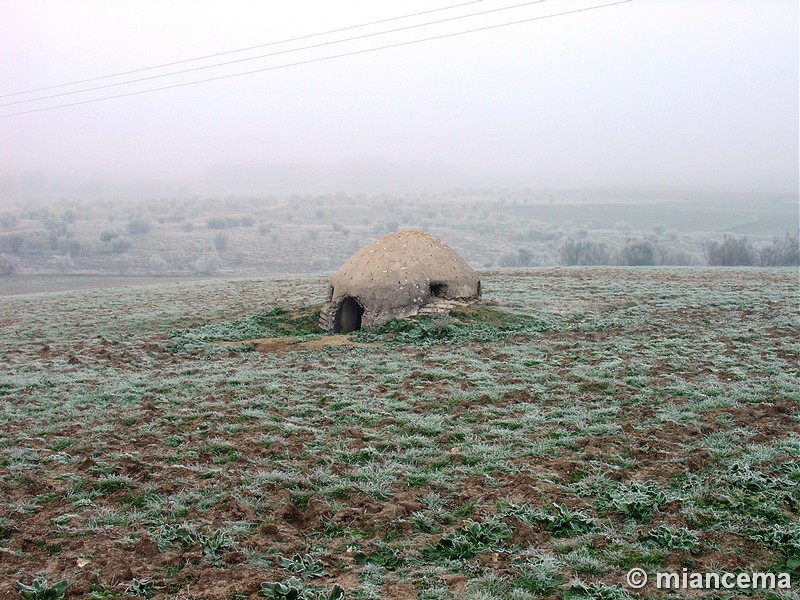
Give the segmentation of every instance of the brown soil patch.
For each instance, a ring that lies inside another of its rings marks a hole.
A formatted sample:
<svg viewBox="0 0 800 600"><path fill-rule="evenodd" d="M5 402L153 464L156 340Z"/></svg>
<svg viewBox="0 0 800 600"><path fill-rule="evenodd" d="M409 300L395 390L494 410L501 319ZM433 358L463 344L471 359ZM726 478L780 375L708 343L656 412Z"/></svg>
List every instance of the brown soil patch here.
<svg viewBox="0 0 800 600"><path fill-rule="evenodd" d="M220 342L215 345L230 348L239 348L251 346L258 352L267 353L278 353L290 350L311 350L329 347L343 347L368 346L369 344L354 341L345 335L333 335L302 341L294 337L286 337L264 338L227 342Z"/></svg>

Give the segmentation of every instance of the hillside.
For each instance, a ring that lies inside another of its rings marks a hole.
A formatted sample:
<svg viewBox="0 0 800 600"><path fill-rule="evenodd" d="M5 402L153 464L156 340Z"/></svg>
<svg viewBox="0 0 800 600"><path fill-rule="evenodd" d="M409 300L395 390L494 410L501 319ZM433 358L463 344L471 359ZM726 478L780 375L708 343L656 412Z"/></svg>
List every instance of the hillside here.
<svg viewBox="0 0 800 600"><path fill-rule="evenodd" d="M16 586L67 581L65 598L334 598L339 585L347 598L493 599L661 597L651 584L639 593L624 584L631 567L653 571L774 571L800 576L800 336L797 274L795 269L596 268L483 271L484 305L477 310L338 337L312 331L314 311L324 300L324 277L310 276L155 282L48 292L41 281L29 292L17 285L0 300L0 597L17 597Z"/></svg>
<svg viewBox="0 0 800 600"><path fill-rule="evenodd" d="M449 194L364 194L272 195L145 198L83 197L23 197L0 201L0 274L183 276L259 276L263 274L329 272L369 242L398 229L426 229L459 252L472 265L479 268L572 265L658 265L663 266L734 265L797 266L798 195L735 191L719 192L644 190L518 190L514 191L455 191ZM726 238L746 239L748 252L729 263L711 261L708 245ZM783 259L766 252L785 238L792 249Z"/></svg>

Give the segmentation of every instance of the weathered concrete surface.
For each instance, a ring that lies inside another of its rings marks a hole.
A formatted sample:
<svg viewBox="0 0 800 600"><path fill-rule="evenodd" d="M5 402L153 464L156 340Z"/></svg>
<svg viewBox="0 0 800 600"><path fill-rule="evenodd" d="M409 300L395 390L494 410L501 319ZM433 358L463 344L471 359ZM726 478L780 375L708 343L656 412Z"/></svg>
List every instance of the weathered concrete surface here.
<svg viewBox="0 0 800 600"><path fill-rule="evenodd" d="M347 332L354 328L375 326L395 318L404 318L418 314L422 308L432 304L444 305L444 301L467 303L477 300L481 293L479 276L459 255L436 238L422 231L403 231L390 234L366 246L354 255L330 278L327 302L323 305L320 316L320 327L326 331ZM355 323L352 304L347 298L352 298L363 310L359 323Z"/></svg>

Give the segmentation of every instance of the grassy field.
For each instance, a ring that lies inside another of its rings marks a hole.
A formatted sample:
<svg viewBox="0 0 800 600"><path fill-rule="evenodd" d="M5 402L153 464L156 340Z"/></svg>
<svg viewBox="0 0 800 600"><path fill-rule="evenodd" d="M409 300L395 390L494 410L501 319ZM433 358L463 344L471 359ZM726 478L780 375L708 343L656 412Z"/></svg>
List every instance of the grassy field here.
<svg viewBox="0 0 800 600"><path fill-rule="evenodd" d="M331 337L313 331L314 310L324 299L324 278L312 276L183 281L52 292L16 288L0 300L0 598L126 598L471 599L686 597L686 593L626 588L625 575L634 566L649 571L785 571L800 581L800 337L797 272L790 269L702 269L555 268L483 273L484 306L443 319L391 324L379 331ZM706 597L735 598L734 592L716 592Z"/></svg>

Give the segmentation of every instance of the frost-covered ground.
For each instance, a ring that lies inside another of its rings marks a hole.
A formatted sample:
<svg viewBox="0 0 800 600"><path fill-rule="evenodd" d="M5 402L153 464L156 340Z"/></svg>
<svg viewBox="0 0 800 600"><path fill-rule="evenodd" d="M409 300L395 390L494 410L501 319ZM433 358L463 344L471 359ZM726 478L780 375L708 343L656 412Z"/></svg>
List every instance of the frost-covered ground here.
<svg viewBox="0 0 800 600"><path fill-rule="evenodd" d="M320 277L190 281L3 296L0 310L0 596L17 597L16 584L68 582L65 597L244 598L328 597L338 584L348 598L493 599L555 597L616 598L660 595L650 586L639 593L625 586L625 575L633 566L652 571L786 571L800 579L800 529L797 524L800 477L800 349L797 272L779 269L643 269L563 268L483 273L486 309L449 320L427 321L377 334L354 333L344 344L304 343L324 337L308 331L307 307L322 303L325 285ZM282 337L267 353L219 346L216 341L249 337Z"/></svg>

